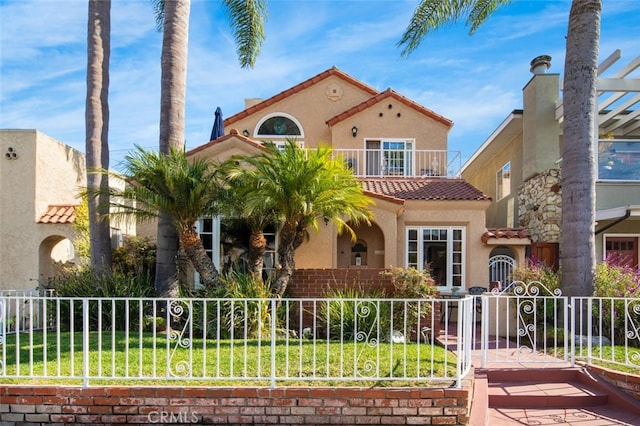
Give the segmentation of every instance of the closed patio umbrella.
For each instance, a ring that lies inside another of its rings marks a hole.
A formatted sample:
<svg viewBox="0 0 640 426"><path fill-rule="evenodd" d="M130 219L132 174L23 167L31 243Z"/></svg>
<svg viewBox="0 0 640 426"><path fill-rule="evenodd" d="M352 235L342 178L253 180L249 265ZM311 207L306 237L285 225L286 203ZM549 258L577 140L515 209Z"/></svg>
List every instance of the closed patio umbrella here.
<svg viewBox="0 0 640 426"><path fill-rule="evenodd" d="M210 138L210 142L224 135L224 125L223 121L221 108L217 107L215 111L215 115L214 122Z"/></svg>

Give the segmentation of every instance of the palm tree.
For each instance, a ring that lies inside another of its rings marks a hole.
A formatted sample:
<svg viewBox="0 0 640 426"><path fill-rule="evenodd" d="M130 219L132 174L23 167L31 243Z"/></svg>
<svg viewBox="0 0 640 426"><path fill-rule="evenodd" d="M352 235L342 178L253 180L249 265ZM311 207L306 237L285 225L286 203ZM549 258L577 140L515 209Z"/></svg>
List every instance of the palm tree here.
<svg viewBox="0 0 640 426"><path fill-rule="evenodd" d="M156 8L156 19L159 28L163 28L163 37L161 67L161 106L159 147L161 153L168 155L172 148L184 148L184 127L189 16L190 12L190 0L154 0ZM253 67L264 38L264 21L266 17L266 2L262 0L223 0L229 14L236 41L241 67ZM156 292L163 293L169 284L168 280L176 274L177 234L171 225L172 219L162 214L158 219L156 277Z"/></svg>
<svg viewBox="0 0 640 426"><path fill-rule="evenodd" d="M597 70L602 0L573 0L570 11L565 60L563 96L564 116L562 154L562 225L561 246L562 288L566 296L592 296L595 265L595 185L594 134L595 124ZM480 0L422 0L398 44L403 47L402 55L408 55L418 47L427 34L446 24L456 21L463 16L468 17L466 22L471 34L498 8L511 2L507 0L486 1Z"/></svg>
<svg viewBox="0 0 640 426"><path fill-rule="evenodd" d="M264 266L264 257L268 245L264 233L265 228L271 225L276 225L276 212L269 206L265 204L249 207L246 202L258 186L257 175L252 173L246 173L246 169L241 167L242 158L233 157L221 165L221 177L226 183L223 193L218 197L224 216L231 218L236 218L249 228L248 266L249 272L257 278L261 279Z"/></svg>
<svg viewBox="0 0 640 426"><path fill-rule="evenodd" d="M110 34L110 18L111 0L89 0L88 11L87 79L87 90L85 116L86 136L86 152L87 186L93 190L100 188L100 196L89 200L88 207L91 267L96 271L102 271L109 272L111 267L111 255L110 224L108 220L97 219L108 212L109 198L108 190L109 184L108 175L91 173L93 169L109 169L108 129L109 119L108 94L109 82Z"/></svg>
<svg viewBox="0 0 640 426"><path fill-rule="evenodd" d="M300 148L294 140L288 140L282 151L274 143L267 143L265 152L251 157L245 157L241 160L247 165L245 172L250 176L246 178L253 186L253 190L245 193L245 207L248 212L264 210L273 211L277 222L281 224L278 235L278 266L273 291L278 296L283 296L295 268L295 252L309 236L309 230L319 231L318 219L322 218L335 224L339 232L347 231L355 241L355 232L347 222L356 225L362 222L368 223L373 214L369 208L373 201L364 194L360 183L341 160L331 158L332 148L326 147L306 151Z"/></svg>
<svg viewBox="0 0 640 426"><path fill-rule="evenodd" d="M135 217L140 220L156 219L161 213L171 219L170 226L177 230L180 246L195 269L200 275L201 283L206 287L218 286L219 274L206 252L202 242L195 228L196 221L204 214L215 214L214 189L217 185L213 164L203 159L188 159L183 150L172 149L168 156L158 152L152 152L136 147L135 151L124 157L122 174L102 170L99 174L107 174L125 182L124 189L111 188L110 192L111 200L111 216L115 219ZM170 287L159 295L174 296L177 289L177 281L175 276L169 280ZM99 195L95 192L88 192L89 197Z"/></svg>

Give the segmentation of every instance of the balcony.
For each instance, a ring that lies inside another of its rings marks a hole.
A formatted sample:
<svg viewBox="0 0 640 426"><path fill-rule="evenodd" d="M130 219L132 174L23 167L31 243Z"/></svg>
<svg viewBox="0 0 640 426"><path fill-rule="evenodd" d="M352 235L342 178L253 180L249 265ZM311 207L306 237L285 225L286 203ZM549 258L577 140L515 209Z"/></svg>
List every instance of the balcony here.
<svg viewBox="0 0 640 426"><path fill-rule="evenodd" d="M640 140L622 139L602 139L598 141L598 180L603 181L640 181Z"/></svg>
<svg viewBox="0 0 640 426"><path fill-rule="evenodd" d="M433 150L395 150L373 149L335 149L333 152L334 158L342 158L345 162L354 172L357 177L419 177L452 178L460 176L461 162L461 153L457 151Z"/></svg>

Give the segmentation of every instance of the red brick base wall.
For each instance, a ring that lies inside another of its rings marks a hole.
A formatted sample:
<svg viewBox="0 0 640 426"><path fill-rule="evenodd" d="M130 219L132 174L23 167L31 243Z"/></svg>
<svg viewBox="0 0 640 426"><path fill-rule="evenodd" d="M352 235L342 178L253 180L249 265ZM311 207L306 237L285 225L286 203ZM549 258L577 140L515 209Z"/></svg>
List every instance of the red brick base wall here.
<svg viewBox="0 0 640 426"><path fill-rule="evenodd" d="M588 365L586 368L592 373L597 375L635 399L640 401L640 376L625 373L608 369L593 365Z"/></svg>
<svg viewBox="0 0 640 426"><path fill-rule="evenodd" d="M467 382L464 389L436 388L272 388L139 387L99 387L5 386L0 389L0 424L12 424L26 422L30 424L90 424L94 425L119 424L245 424L260 425L287 424L293 425L310 424L316 425L329 424L376 424L380 425L431 424L459 425L468 423L469 391L470 387Z"/></svg>
<svg viewBox="0 0 640 426"><path fill-rule="evenodd" d="M376 291L383 291L386 297L393 297L395 289L391 279L380 274L386 269L364 268L360 269L351 268L347 269L296 269L288 286L286 292L287 297L294 298L324 298L330 289L340 289L351 288ZM303 327L312 327L313 319L310 314L312 303L305 302L302 307L307 307L303 314ZM429 317L421 321L421 326L430 327L437 336L440 328L439 320L432 324ZM440 303L435 303L435 318L440 318ZM298 318L294 311L293 317Z"/></svg>
<svg viewBox="0 0 640 426"><path fill-rule="evenodd" d="M384 290L389 297L394 294L394 288L390 279L379 274L385 269L362 268L364 269L296 269L286 291L288 297L297 298L320 298L325 297L327 290L332 289L355 288L362 288L368 290Z"/></svg>

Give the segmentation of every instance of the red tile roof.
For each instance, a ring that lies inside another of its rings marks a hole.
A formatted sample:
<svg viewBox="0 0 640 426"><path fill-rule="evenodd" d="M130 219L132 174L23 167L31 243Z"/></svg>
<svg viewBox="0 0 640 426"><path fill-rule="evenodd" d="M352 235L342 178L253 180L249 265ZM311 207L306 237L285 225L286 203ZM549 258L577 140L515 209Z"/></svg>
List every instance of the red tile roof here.
<svg viewBox="0 0 640 426"><path fill-rule="evenodd" d="M286 98L307 88L331 76L336 76L372 95L380 93L373 88L359 81L338 69L335 66L327 70L286 90L275 95L234 115L229 117L224 120L225 127L250 115Z"/></svg>
<svg viewBox="0 0 640 426"><path fill-rule="evenodd" d="M446 201L455 200L475 200L480 201L489 200L491 198L462 179L426 178L367 178L361 180L365 191L399 199L408 200L442 200Z"/></svg>
<svg viewBox="0 0 640 426"><path fill-rule="evenodd" d="M385 91L380 93L361 103L349 109L330 119L326 122L330 127L356 114L361 111L363 111L388 98L392 98L417 111L435 120L440 122L450 128L453 126L453 122L443 116L432 111L401 95L389 88Z"/></svg>
<svg viewBox="0 0 640 426"><path fill-rule="evenodd" d="M486 232L482 235L481 239L484 244L491 238L499 239L506 238L504 239L519 238L530 238L529 234L522 228L488 228Z"/></svg>
<svg viewBox="0 0 640 426"><path fill-rule="evenodd" d="M44 223L67 224L72 223L76 220L75 206L71 205L49 205L47 209L43 215L39 219L36 223Z"/></svg>

